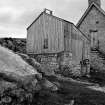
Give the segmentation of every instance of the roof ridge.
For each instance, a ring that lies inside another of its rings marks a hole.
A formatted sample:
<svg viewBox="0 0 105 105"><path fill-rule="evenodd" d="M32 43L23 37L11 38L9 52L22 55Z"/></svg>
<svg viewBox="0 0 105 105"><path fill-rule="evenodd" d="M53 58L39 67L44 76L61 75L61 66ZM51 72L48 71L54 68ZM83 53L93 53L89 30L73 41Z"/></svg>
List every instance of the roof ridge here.
<svg viewBox="0 0 105 105"><path fill-rule="evenodd" d="M41 12L34 20L27 28L27 30L31 27L33 23L34 23L38 20L41 15L45 14L49 16L51 16L60 20L63 21L67 22L71 24L75 24L65 19L55 16L56 15L51 15L45 12Z"/></svg>

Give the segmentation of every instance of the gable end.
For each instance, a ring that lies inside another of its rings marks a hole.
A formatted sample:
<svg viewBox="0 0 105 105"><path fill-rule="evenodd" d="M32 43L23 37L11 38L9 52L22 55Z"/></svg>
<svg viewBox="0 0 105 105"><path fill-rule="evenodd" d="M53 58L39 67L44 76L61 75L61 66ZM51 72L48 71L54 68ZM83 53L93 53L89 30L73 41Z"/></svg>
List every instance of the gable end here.
<svg viewBox="0 0 105 105"><path fill-rule="evenodd" d="M79 27L82 22L88 14L94 5L94 7L96 7L105 17L105 12L102 8L98 7L95 3L92 3L87 9L79 21L76 26L77 26L77 29Z"/></svg>

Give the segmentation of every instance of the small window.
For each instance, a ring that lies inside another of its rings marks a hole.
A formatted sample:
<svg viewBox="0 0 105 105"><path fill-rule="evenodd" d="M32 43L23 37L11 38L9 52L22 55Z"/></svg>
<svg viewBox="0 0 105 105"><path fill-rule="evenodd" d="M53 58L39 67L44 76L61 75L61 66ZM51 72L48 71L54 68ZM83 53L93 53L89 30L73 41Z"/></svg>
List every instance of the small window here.
<svg viewBox="0 0 105 105"><path fill-rule="evenodd" d="M44 49L48 49L48 38L46 38L45 40L44 38L44 43L43 47Z"/></svg>
<svg viewBox="0 0 105 105"><path fill-rule="evenodd" d="M99 24L99 21L96 21L96 24Z"/></svg>
<svg viewBox="0 0 105 105"><path fill-rule="evenodd" d="M90 29L89 31L90 33L94 32L98 32L98 30L96 29L94 30Z"/></svg>

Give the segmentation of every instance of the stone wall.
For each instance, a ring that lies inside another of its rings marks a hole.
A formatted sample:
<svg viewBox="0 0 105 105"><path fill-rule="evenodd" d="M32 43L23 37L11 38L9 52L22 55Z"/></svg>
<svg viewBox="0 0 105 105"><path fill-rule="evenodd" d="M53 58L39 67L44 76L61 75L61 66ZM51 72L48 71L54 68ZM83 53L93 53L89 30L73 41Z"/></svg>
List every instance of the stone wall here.
<svg viewBox="0 0 105 105"><path fill-rule="evenodd" d="M40 55L36 54L38 55L32 55L30 56L36 59L36 60L44 66L46 66L46 69L54 70L54 71L58 69L59 69L59 64L57 58L57 54L38 54Z"/></svg>
<svg viewBox="0 0 105 105"><path fill-rule="evenodd" d="M78 63L73 59L72 54L71 52L63 52L61 53L60 53L58 57L59 59L59 61L61 73L62 74L65 76L70 76L70 77L74 76L78 77L76 76L81 76L81 66L79 61Z"/></svg>
<svg viewBox="0 0 105 105"><path fill-rule="evenodd" d="M58 60L60 65L67 65L67 66L72 64L72 53L68 52L61 52L63 53L59 53L58 56Z"/></svg>
<svg viewBox="0 0 105 105"><path fill-rule="evenodd" d="M44 66L47 71L51 72L55 71L53 72L66 73L69 77L69 75L72 76L70 75L77 76L86 75L87 71L86 66L82 66L82 69L81 66L80 62L76 63L78 62L74 60L73 61L72 54L71 52L60 52L62 53L52 54L43 54L35 55L31 55L31 57L33 57Z"/></svg>

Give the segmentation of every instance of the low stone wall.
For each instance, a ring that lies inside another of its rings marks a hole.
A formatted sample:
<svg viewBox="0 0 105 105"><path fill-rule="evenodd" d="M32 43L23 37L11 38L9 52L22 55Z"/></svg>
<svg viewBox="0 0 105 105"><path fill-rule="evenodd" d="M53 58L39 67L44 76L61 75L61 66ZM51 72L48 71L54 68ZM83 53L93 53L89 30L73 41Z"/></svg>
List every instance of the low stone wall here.
<svg viewBox="0 0 105 105"><path fill-rule="evenodd" d="M84 75L87 73L86 65L85 67L83 66L82 68L80 62L76 63L78 62L74 60L73 61L72 54L71 52L60 52L62 53L52 54L44 54L32 55L30 56L36 59L36 60L44 66L46 70L54 71L57 72L55 71L59 71L63 73L64 73L64 72L68 74L68 75L70 74L75 76L79 76ZM63 72L63 70L67 70L65 71Z"/></svg>
<svg viewBox="0 0 105 105"><path fill-rule="evenodd" d="M72 53L68 52L63 52L58 54L60 55L58 56L59 60L59 64L61 65L65 65L66 66L67 65L68 66L72 64Z"/></svg>
<svg viewBox="0 0 105 105"><path fill-rule="evenodd" d="M61 54L60 52L58 59L59 57L59 62L61 73L65 76L71 76L69 77L74 76L81 76L81 65L79 64L77 64L77 61L76 63L74 59L73 61L72 54L71 52L62 52Z"/></svg>
<svg viewBox="0 0 105 105"><path fill-rule="evenodd" d="M38 55L31 55L31 57L33 57L40 63L44 66L47 66L45 67L51 69L49 70L54 70L54 71L58 69L59 69L59 63L57 58L57 54L40 54Z"/></svg>

